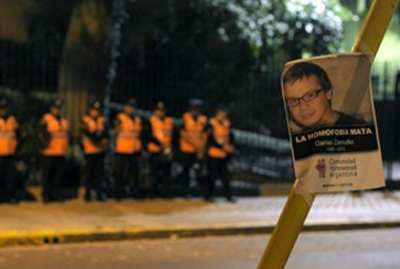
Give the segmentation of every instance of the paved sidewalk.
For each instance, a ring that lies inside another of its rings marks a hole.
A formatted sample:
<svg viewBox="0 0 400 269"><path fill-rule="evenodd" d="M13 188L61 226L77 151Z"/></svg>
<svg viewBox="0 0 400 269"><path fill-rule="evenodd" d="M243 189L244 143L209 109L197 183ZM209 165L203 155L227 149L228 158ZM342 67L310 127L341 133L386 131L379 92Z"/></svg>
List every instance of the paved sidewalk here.
<svg viewBox="0 0 400 269"><path fill-rule="evenodd" d="M207 203L199 199L187 200L180 199L170 200L151 200L137 201L129 200L118 203L112 200L103 203L99 202L85 203L79 199L56 204L24 203L17 205L0 205L0 245L58 243L69 242L147 238L181 237L226 234L251 233L260 233L271 232L280 214L286 200L285 196L244 198L233 204L218 199L216 203ZM365 192L359 197L355 196L350 193L321 195L317 197L305 225L305 230L352 229L382 227L400 227L400 192Z"/></svg>

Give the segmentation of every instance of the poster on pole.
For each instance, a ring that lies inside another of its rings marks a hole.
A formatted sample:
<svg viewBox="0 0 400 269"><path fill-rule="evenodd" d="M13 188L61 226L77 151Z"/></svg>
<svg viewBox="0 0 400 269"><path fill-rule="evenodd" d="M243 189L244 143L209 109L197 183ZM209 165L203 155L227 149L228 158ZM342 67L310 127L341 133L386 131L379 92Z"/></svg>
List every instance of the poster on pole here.
<svg viewBox="0 0 400 269"><path fill-rule="evenodd" d="M372 55L360 53L336 54L289 62L285 66L282 77L282 89L290 135L295 172L298 183L296 187L296 193L319 193L358 190L377 188L385 186L383 167L371 87L370 72L372 61Z"/></svg>

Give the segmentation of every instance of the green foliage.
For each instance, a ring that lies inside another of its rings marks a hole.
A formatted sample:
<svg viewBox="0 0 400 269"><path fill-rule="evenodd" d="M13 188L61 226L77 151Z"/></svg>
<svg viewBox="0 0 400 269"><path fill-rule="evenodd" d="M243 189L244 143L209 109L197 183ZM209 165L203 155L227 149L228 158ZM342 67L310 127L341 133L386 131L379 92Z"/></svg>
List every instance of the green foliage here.
<svg viewBox="0 0 400 269"><path fill-rule="evenodd" d="M149 40L146 51L148 58L157 60L145 63L150 70L157 70L158 66L167 66L165 70L160 71L165 82L163 89L170 95L177 91L181 94L176 97L181 102L192 96L197 96L206 100L210 112L216 104L235 105L234 118L241 119L240 128L256 130L262 128L261 123L276 122L277 117L270 117L270 113L276 113L276 106L281 104L279 86L280 71L285 61L302 57L304 55L319 55L337 51L342 37L342 20L351 17L349 11L341 7L338 0L313 1L309 0L206 0L202 1L172 0L168 11L159 18ZM283 113L281 113L278 121L284 123Z"/></svg>
<svg viewBox="0 0 400 269"><path fill-rule="evenodd" d="M231 31L232 28L236 26L240 33L240 38L248 41L252 48L256 57L275 53L280 50L294 58L299 57L304 53L313 54L317 55L334 51L338 49L343 30L342 19L349 19L351 15L350 11L344 8L340 5L339 0L324 0L320 1L306 0L287 0L287 1L275 0L206 0L204 6L211 6L219 13L229 13L232 18L220 27L219 31L223 40L229 40L237 31Z"/></svg>
<svg viewBox="0 0 400 269"><path fill-rule="evenodd" d="M243 61L250 65L246 70L267 70L266 64L272 55L286 55L286 58L299 58L304 54L318 55L338 51L343 32L342 18L347 19L351 18L351 13L340 5L339 0L324 0L320 1L304 0L290 0L286 1L274 0L216 0L194 1L176 0L171 2L171 7L168 13L161 17L159 21L159 28L154 32L153 41L158 48L168 44L179 44L182 51L185 47L193 51L192 56L199 54L201 61L208 61L202 71L203 73L211 69L218 69L218 66L225 63L219 59L215 59L229 49L234 50L240 48L244 58L240 59L225 58L229 65ZM230 54L231 58L239 57L238 55Z"/></svg>
<svg viewBox="0 0 400 269"><path fill-rule="evenodd" d="M157 59L152 67L153 62L147 62L146 67L153 70L163 66L168 67L160 72L166 77L161 80L165 81L164 90L173 92L179 87L183 95L177 96L183 100L195 96L205 99L210 109L218 103L232 101L234 92L248 83L253 57L249 42L240 37L240 30L231 22L236 18L226 10L218 10L214 6L195 1L185 4L177 0L168 13L158 19L154 31L147 43L146 51L148 59ZM229 30L230 38L226 40L222 29Z"/></svg>

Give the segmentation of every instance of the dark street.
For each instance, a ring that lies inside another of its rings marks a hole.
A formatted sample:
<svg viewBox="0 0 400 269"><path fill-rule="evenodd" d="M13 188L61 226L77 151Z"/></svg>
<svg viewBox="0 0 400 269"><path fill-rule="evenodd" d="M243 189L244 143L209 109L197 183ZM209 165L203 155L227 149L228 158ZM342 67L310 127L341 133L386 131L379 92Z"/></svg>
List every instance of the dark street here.
<svg viewBox="0 0 400 269"><path fill-rule="evenodd" d="M112 242L71 244L50 246L32 247L12 247L0 249L0 265L1 269L16 268L29 268L33 269L46 268L110 268L163 269L170 268L181 269L223 269L228 268L232 269L255 268L270 235L258 235L256 236L243 236L211 237L184 239L172 238L165 240L147 240ZM337 268L348 269L353 268L374 269L378 268L382 269L397 268L400 263L399 248L400 229L381 229L377 230L366 230L360 231L303 233L300 237L287 266L288 269L331 269Z"/></svg>

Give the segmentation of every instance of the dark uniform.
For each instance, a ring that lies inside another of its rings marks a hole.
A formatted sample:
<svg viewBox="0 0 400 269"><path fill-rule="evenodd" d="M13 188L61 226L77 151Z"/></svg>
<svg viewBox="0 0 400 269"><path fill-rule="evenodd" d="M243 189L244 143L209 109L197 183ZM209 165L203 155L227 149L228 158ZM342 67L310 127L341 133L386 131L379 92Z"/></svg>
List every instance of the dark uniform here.
<svg viewBox="0 0 400 269"><path fill-rule="evenodd" d="M124 111L118 114L114 124L114 131L116 135L115 154L116 152L116 182L115 199L120 200L126 196L126 185L128 184L130 188L130 193L132 197L141 198L141 194L139 180L139 165L141 160L142 146L142 119L133 112L136 106L135 100L130 100L125 104Z"/></svg>
<svg viewBox="0 0 400 269"><path fill-rule="evenodd" d="M105 119L100 114L101 103L97 101L91 104L88 115L86 115L82 118L81 127L81 140L86 162L85 200L90 201L94 198L101 201L105 201L105 195L102 189L102 184L104 173L104 159L108 144L108 136Z"/></svg>
<svg viewBox="0 0 400 269"><path fill-rule="evenodd" d="M38 134L42 145L41 153L42 155L42 172L43 190L42 195L44 203L63 200L62 199L59 188L60 188L60 181L63 174L65 163L65 159L68 153L69 142L68 127L67 120L61 116L62 99L56 99L50 108L50 112L43 115L41 122L42 131Z"/></svg>
<svg viewBox="0 0 400 269"><path fill-rule="evenodd" d="M209 122L208 161L209 176L206 193L206 199L211 201L214 194L214 188L216 180L219 179L222 181L224 187L226 199L229 201L233 201L231 191L227 168L227 164L230 156L234 149L233 144L233 137L229 120L226 116L226 112L222 109L218 109L215 117L211 118Z"/></svg>
<svg viewBox="0 0 400 269"><path fill-rule="evenodd" d="M9 114L7 100L3 98L0 102L0 203L5 202L16 202L15 197L16 192L15 175L16 175L15 162L14 164L17 145L17 136L18 124L14 116Z"/></svg>
<svg viewBox="0 0 400 269"><path fill-rule="evenodd" d="M192 99L189 101L190 105L190 110L183 115L180 133L180 139L181 163L183 167L182 176L185 197L189 195L190 173L190 169L194 168L197 179L201 179L204 168L204 161L207 139L207 133L206 129L207 125L207 117L199 113L202 105L202 101L198 99Z"/></svg>
<svg viewBox="0 0 400 269"><path fill-rule="evenodd" d="M157 188L160 182L162 178L162 196L167 198L170 196L169 191L169 186L171 178L171 168L173 153L172 149L173 125L173 118L165 116L165 108L164 103L160 102L156 106L154 115L151 116L149 120L149 141L147 147L150 154L150 169L151 191L151 195L154 197L158 195Z"/></svg>

